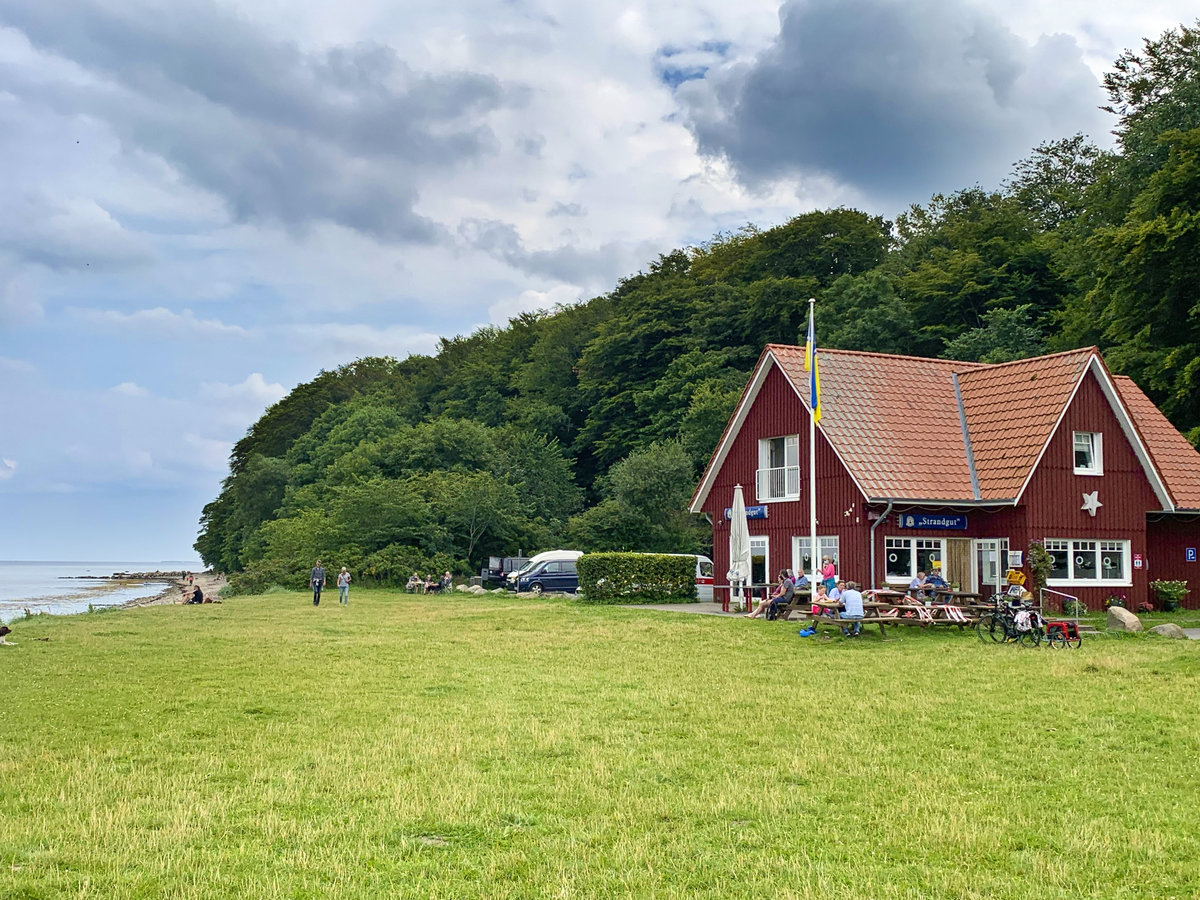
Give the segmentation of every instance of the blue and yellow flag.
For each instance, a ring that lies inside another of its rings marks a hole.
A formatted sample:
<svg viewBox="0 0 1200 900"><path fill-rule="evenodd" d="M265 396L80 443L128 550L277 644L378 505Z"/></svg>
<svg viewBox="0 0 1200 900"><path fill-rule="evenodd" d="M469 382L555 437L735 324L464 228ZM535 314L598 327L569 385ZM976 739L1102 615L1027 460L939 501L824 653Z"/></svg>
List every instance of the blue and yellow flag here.
<svg viewBox="0 0 1200 900"><path fill-rule="evenodd" d="M820 393L820 383L815 333L814 311L810 304L810 318L805 349L804 366L809 373L810 406L814 423L819 423L821 416Z"/></svg>

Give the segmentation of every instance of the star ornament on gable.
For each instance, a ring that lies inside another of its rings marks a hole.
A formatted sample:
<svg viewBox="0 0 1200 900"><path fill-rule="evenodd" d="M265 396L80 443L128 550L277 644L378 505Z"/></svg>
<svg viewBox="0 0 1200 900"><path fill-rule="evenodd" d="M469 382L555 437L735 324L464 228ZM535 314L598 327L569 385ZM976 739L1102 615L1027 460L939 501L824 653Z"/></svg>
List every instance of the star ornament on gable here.
<svg viewBox="0 0 1200 900"><path fill-rule="evenodd" d="M1098 508L1103 505L1098 498L1098 491L1094 491L1082 494L1082 504L1081 509L1088 512L1090 516L1095 517Z"/></svg>

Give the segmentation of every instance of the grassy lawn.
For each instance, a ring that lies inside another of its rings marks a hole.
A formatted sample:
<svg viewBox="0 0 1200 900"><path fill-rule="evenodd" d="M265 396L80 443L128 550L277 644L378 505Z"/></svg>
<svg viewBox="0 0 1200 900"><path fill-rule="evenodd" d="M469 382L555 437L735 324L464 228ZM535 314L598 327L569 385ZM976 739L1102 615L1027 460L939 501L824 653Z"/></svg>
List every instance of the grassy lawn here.
<svg viewBox="0 0 1200 900"><path fill-rule="evenodd" d="M906 630L890 641L798 638L795 625L641 610L585 607L561 600L416 598L393 592L356 590L348 609L329 598L316 610L301 593L232 599L216 606L148 608L14 623L15 647L0 648L0 677L6 687L0 729L0 898L415 897L1180 898L1200 895L1200 643L1137 636L1087 639L1079 651L983 645L971 634Z"/></svg>

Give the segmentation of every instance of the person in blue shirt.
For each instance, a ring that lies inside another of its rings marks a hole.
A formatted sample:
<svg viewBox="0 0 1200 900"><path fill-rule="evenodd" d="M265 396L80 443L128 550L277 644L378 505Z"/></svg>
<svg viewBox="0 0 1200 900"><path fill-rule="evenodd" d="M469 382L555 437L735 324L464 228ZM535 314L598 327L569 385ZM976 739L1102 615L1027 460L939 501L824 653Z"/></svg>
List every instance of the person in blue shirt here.
<svg viewBox="0 0 1200 900"><path fill-rule="evenodd" d="M942 576L940 568L935 567L929 575L926 582L929 589L936 590L948 590L949 586Z"/></svg>
<svg viewBox="0 0 1200 900"><path fill-rule="evenodd" d="M922 600L928 597L929 584L925 571L919 571L914 579L910 582L909 589L909 595L914 598Z"/></svg>

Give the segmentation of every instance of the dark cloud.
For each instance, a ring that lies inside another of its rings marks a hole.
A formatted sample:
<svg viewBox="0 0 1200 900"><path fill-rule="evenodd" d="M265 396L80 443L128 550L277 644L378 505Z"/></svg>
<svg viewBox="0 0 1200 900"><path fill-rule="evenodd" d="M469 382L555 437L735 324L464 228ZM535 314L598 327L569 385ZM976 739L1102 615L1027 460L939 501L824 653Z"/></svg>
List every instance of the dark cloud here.
<svg viewBox="0 0 1200 900"><path fill-rule="evenodd" d="M685 108L685 120L704 154L727 157L742 180L751 185L781 177L810 175L829 177L876 200L900 204L923 201L931 193L997 181L1041 140L1104 127L1095 77L1085 65L1073 39L1058 34L1028 46L994 18L967 4L930 0L790 0L781 8L781 30L772 46L752 62L711 69L703 80L683 82L676 92Z"/></svg>
<svg viewBox="0 0 1200 900"><path fill-rule="evenodd" d="M434 226L413 211L422 172L445 168L496 151L496 140L482 119L491 110L523 102L523 93L489 76L465 72L436 75L416 73L388 47L365 43L315 53L269 38L222 7L209 4L181 4L152 9L139 4L57 0L53 3L17 1L0 7L0 22L21 31L38 49L73 62L97 79L92 85L71 81L40 90L44 101L60 109L103 118L127 146L157 154L192 182L223 197L240 220L273 220L294 228L325 220L384 239L429 240Z"/></svg>

